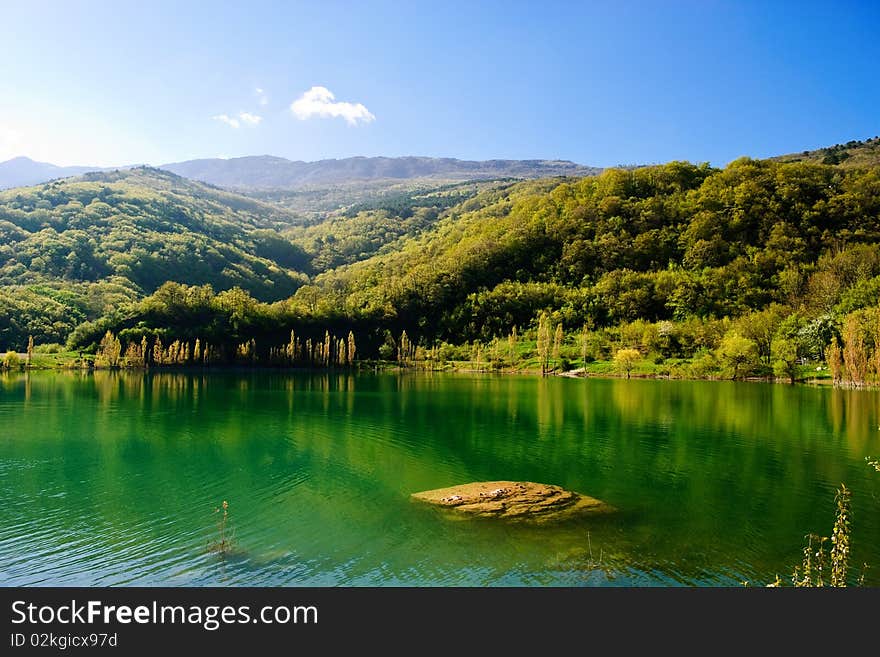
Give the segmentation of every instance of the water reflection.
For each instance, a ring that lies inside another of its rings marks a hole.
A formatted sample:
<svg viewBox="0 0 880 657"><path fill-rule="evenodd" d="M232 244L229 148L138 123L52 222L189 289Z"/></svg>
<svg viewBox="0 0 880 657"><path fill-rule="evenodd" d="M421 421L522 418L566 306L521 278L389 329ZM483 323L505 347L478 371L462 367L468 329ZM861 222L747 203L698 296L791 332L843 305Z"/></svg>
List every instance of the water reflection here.
<svg viewBox="0 0 880 657"><path fill-rule="evenodd" d="M880 563L876 476L865 467L863 456L880 453L877 393L779 385L654 381L540 379L529 377L315 374L265 372L193 373L123 373L98 371L0 375L0 496L0 583L489 584L598 584L730 583L768 580L788 573L798 558L801 538L808 531L831 531L834 488L843 481L854 490L854 562ZM469 480L524 479L554 483L605 499L622 511L610 519L540 530L492 523L449 523L408 503L409 493ZM222 499L229 499L242 555L222 566L203 549L214 529L212 511Z"/></svg>

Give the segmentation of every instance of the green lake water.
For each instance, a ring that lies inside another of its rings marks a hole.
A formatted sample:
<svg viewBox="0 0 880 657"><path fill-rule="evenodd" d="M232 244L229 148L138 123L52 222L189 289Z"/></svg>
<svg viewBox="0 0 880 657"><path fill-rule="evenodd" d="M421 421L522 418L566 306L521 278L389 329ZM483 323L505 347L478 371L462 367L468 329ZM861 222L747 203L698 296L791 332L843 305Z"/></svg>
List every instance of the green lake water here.
<svg viewBox="0 0 880 657"><path fill-rule="evenodd" d="M799 559L805 533L831 534L835 488L844 481L853 493L853 563L869 563L868 583L880 582L880 475L865 465L865 455L880 455L880 392L766 384L434 374L323 374L260 372L210 373L38 373L0 376L0 585L394 585L433 586L740 585L788 578ZM494 520L452 520L408 498L411 493L475 480L527 480L555 484L605 500L619 510L616 514L551 526L532 526ZM215 507L228 500L235 550L223 557L206 549L217 535Z"/></svg>

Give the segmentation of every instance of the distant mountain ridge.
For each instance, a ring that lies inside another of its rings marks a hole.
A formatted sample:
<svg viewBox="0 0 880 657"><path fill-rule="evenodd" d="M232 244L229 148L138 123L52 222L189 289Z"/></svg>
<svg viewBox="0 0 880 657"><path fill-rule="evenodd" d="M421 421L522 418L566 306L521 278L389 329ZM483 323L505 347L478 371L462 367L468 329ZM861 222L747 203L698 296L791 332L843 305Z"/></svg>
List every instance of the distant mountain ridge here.
<svg viewBox="0 0 880 657"><path fill-rule="evenodd" d="M164 164L160 168L189 179L246 193L253 192L260 196L268 192L299 192L316 187L374 182L386 185L398 181L456 181L512 178L529 179L563 176L580 177L598 175L603 169L566 160L521 160L497 159L480 161L418 156L392 157L352 157L308 162L267 155L226 158L197 159ZM62 166L32 160L26 157L17 157L0 163L0 189L28 186L91 172L132 168L136 165L118 167ZM785 162L810 161L841 165L845 167L870 166L880 162L880 136L862 141L853 141L811 151L776 156L767 159Z"/></svg>
<svg viewBox="0 0 880 657"><path fill-rule="evenodd" d="M410 179L417 178L471 179L502 178L535 178L559 176L586 176L601 173L601 168L586 166L563 160L500 160L472 161L449 158L417 157L356 157L305 162L265 155L225 159L204 159L165 164L159 167L184 177L234 189L294 189L314 185L323 185L362 180Z"/></svg>
<svg viewBox="0 0 880 657"><path fill-rule="evenodd" d="M0 189L34 185L55 179L81 175L88 172L108 170L104 168L91 166L58 166L50 163L38 162L26 157L17 157L0 163Z"/></svg>
<svg viewBox="0 0 880 657"><path fill-rule="evenodd" d="M296 190L312 186L329 185L362 181L426 179L460 180L506 178L531 178L597 175L602 168L581 165L567 160L500 160L472 161L450 158L416 157L353 157L341 159L328 159L310 162L289 160L281 157L263 155L223 159L198 159L166 164L157 167L189 179L238 190ZM26 157L17 157L0 163L0 189L34 185L61 178L81 175L88 172L131 168L135 165L119 167L73 166L64 167L32 160Z"/></svg>

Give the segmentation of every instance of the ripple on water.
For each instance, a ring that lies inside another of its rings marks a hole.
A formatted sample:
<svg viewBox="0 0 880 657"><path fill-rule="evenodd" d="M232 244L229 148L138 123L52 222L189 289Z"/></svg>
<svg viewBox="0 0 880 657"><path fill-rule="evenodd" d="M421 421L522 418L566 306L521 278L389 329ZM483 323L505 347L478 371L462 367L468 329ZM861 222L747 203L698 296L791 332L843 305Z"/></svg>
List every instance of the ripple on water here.
<svg viewBox="0 0 880 657"><path fill-rule="evenodd" d="M880 521L875 513L876 476L865 469L864 455L880 452L880 438L869 405L830 391L680 382L562 381L517 377L322 377L262 374L210 376L160 375L149 386L104 386L99 378L31 377L29 405L21 387L7 387L0 408L9 431L0 441L0 583L40 585L486 585L736 585L785 577L799 557L804 534L831 531L836 487L844 480L853 491L855 527L866 562L880 563ZM621 511L605 522L535 530L483 522L454 522L410 504L409 493L469 481L503 478L544 481L606 499ZM218 532L215 508L226 498L237 550L224 556L207 551Z"/></svg>

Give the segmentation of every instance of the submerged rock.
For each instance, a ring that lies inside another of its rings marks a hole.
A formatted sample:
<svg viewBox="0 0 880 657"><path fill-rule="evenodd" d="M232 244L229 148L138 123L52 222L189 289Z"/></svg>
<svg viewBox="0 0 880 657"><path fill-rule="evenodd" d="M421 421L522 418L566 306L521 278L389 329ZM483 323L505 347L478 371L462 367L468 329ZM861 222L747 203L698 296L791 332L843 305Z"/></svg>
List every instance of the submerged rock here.
<svg viewBox="0 0 880 657"><path fill-rule="evenodd" d="M613 507L600 500L552 485L530 482L491 481L472 483L420 492L411 494L413 499L464 514L481 517L491 517L543 522L560 520L580 515L609 513L615 511Z"/></svg>

